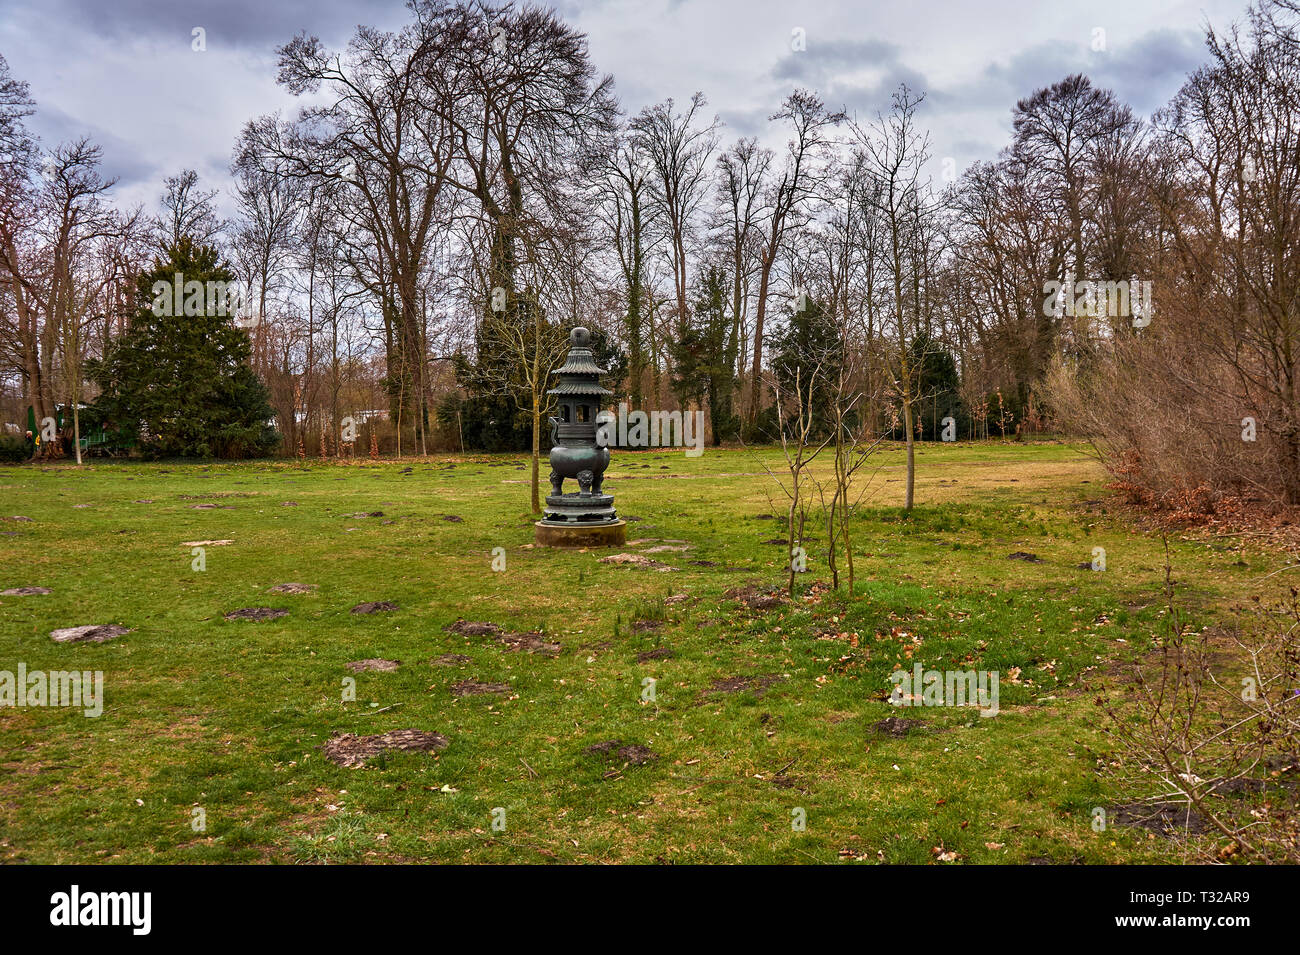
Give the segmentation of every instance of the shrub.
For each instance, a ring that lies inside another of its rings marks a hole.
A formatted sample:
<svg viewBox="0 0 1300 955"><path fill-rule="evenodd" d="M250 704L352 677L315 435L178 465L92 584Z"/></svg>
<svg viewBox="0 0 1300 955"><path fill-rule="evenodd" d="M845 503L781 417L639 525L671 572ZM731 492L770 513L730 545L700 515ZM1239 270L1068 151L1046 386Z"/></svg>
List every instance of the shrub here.
<svg viewBox="0 0 1300 955"><path fill-rule="evenodd" d="M7 463L16 463L26 461L32 457L34 450L33 444L24 437L9 435L0 435L0 462Z"/></svg>

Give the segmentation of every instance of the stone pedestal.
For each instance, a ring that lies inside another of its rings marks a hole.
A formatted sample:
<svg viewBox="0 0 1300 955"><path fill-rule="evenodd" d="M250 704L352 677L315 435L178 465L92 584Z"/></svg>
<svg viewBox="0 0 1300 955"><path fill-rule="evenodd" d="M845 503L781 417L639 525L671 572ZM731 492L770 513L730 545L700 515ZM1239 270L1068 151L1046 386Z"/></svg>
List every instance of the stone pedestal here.
<svg viewBox="0 0 1300 955"><path fill-rule="evenodd" d="M548 494L545 499L544 521L549 524L565 525L572 524L609 524L618 520L613 504L614 500L613 495L598 493Z"/></svg>
<svg viewBox="0 0 1300 955"><path fill-rule="evenodd" d="M535 523L535 541L540 546L567 548L622 546L626 541L626 522L621 520L599 524L571 522L565 523L554 523L544 520Z"/></svg>

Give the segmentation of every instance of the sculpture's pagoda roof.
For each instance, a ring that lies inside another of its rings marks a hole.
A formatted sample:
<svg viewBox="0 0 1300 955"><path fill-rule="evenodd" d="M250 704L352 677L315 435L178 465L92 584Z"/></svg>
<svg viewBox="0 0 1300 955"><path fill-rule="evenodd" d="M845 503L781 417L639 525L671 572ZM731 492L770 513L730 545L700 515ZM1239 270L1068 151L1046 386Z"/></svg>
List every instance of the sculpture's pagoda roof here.
<svg viewBox="0 0 1300 955"><path fill-rule="evenodd" d="M564 365L554 371L561 378L555 388L548 390L547 394L568 396L581 395L604 396L614 393L599 384L599 377L607 373L595 363L590 346L590 333L586 328L578 327L571 332L570 339L571 346Z"/></svg>

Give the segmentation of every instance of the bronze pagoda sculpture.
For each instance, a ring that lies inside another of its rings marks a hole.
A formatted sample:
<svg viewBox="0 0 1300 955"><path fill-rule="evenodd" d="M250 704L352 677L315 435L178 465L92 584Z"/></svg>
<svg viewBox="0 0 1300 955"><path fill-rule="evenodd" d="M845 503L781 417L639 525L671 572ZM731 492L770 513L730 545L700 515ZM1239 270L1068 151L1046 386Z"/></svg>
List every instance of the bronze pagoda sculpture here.
<svg viewBox="0 0 1300 955"><path fill-rule="evenodd" d="M613 496L602 491L602 480L610 460L610 451L597 437L601 399L613 393L599 385L599 379L606 371L595 364L590 346L591 336L587 328L575 327L570 334L570 348L564 365L556 370L560 382L547 394L557 396L558 416L550 417L552 445L549 458L551 493L547 495L544 519L536 524L536 539L539 544L561 547L601 546L625 543L626 523L618 519L613 504ZM563 493L565 478L577 481L577 492Z"/></svg>

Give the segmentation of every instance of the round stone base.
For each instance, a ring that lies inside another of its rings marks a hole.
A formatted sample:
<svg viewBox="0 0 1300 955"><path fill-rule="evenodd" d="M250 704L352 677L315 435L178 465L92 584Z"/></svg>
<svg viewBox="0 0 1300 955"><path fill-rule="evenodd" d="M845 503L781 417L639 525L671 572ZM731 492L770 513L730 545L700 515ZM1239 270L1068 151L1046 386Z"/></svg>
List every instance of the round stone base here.
<svg viewBox="0 0 1300 955"><path fill-rule="evenodd" d="M621 546L626 542L626 522L621 520L612 523L589 525L574 524L560 525L540 521L535 523L535 540L538 545L550 547L569 548Z"/></svg>

